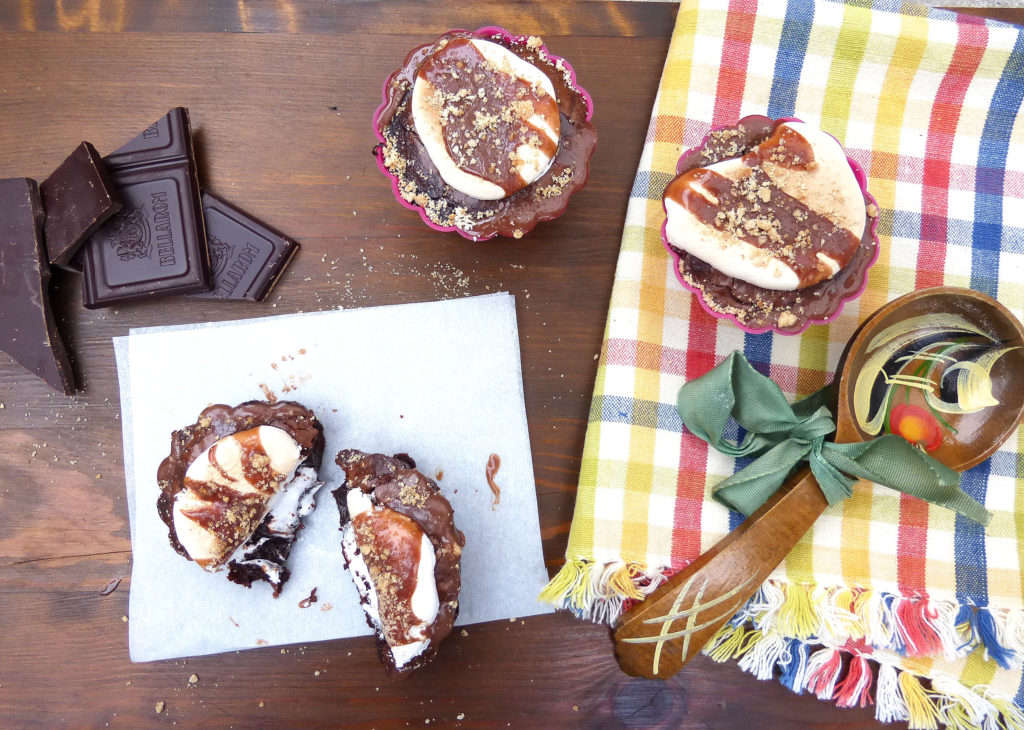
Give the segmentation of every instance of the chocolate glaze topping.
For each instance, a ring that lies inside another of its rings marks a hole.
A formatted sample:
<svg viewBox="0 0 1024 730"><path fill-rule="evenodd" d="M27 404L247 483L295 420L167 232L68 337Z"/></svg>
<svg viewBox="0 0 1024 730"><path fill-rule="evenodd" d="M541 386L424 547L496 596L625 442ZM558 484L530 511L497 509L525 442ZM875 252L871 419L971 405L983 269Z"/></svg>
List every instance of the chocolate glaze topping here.
<svg viewBox="0 0 1024 730"><path fill-rule="evenodd" d="M421 208L430 221L442 227L457 227L478 241L498 235L520 237L539 222L556 218L566 210L569 196L585 184L589 174L589 160L597 141L596 131L587 118L590 111L586 98L572 83L568 70L560 60L554 61L534 39L508 39L501 33L483 34L466 31L450 31L433 43L418 47L409 54L403 66L390 77L385 87L385 102L377 117L377 130L385 141L376 148L380 161L398 180L399 192L405 200ZM417 75L426 60L449 43L477 36L501 45L539 69L551 80L557 98L560 123L558 150L550 167L538 180L501 200L482 201L459 192L444 182L417 134L411 116L412 89Z"/></svg>
<svg viewBox="0 0 1024 730"><path fill-rule="evenodd" d="M347 494L350 489L359 489L368 495L375 506L382 506L381 516L372 518L377 524L367 525L368 520L359 519L353 526L361 530L360 522L373 531L389 530L388 521L398 522L402 531L416 535L416 541L406 541L406 545L419 544L419 535L405 521L411 521L417 530L426 535L434 548L435 560L434 577L438 594L439 608L437 616L425 633L429 638L429 644L422 654L400 668L395 667L386 637L378 635L378 649L382 662L392 671L404 673L424 665L433 659L440 643L450 632L458 612L458 594L461 587L460 560L466 537L454 526L452 506L440 492L436 483L415 469L415 463L403 454L394 457L348 449L339 452L335 460L345 472L345 481L332 493L337 503L343 527L351 521L347 505ZM388 558L395 562L394 572L403 577L395 599L407 606L415 586L416 567L419 559L418 546L414 552L407 547L401 547ZM377 592L382 620L389 612L402 610L384 605L392 599ZM367 621L371 628L377 628L368 617Z"/></svg>
<svg viewBox="0 0 1024 730"><path fill-rule="evenodd" d="M222 404L212 405L203 410L195 423L172 433L170 454L159 466L157 476L160 493L157 503L158 514L168 528L171 547L184 557L191 559L178 540L173 523L173 507L176 494L186 488L185 473L192 462L224 437L264 426L278 427L288 433L301 447L299 469L304 466L319 470L325 446L322 426L311 411L298 403L290 401L271 403L264 401L249 401L233 407ZM260 544L255 554L247 555L247 561L267 560L281 566L282 576L275 590L275 597L288 576L288 569L284 566L296 534L285 535L271 531L265 519L256 528L249 542ZM265 579L262 572L253 565L231 562L229 566L229 580L248 586L258 579ZM237 531L239 526L223 518L235 497L228 496L223 508L196 517L206 526L220 525L224 530ZM273 490L266 473L259 473L259 468L246 476L255 486ZM253 449L258 449L258 436L244 440ZM189 485L201 490L211 488L190 481Z"/></svg>
<svg viewBox="0 0 1024 730"><path fill-rule="evenodd" d="M426 58L417 72L416 82L428 82L438 96L437 102L444 119L443 130L447 150L460 169L498 185L509 195L523 188L529 182L522 178L514 164L518 147L524 144L537 147L548 157L553 157L558 145L528 120L535 114L558 120L558 107L554 98L540 90L535 90L529 81L498 72L468 38L455 38ZM474 87L487 91L483 96L473 91Z"/></svg>
<svg viewBox="0 0 1024 730"><path fill-rule="evenodd" d="M850 231L838 226L778 188L761 169L753 168L748 176L735 182L714 171L697 168L675 178L666 189L664 197L674 200L706 224L773 254L787 263L797 274L801 289L829 278L833 271L816 256L822 252L843 267L847 265L860 242ZM697 182L718 200L716 205L690 187L692 181Z"/></svg>
<svg viewBox="0 0 1024 730"><path fill-rule="evenodd" d="M809 319L823 320L835 313L843 300L853 296L862 286L866 270L875 257L877 241L872 234L877 208L866 197L866 226L858 245L844 255L838 251L850 241L841 234L849 232L837 228L825 219L811 219L812 211L774 187L770 193L771 201L778 201L780 210L787 197L793 206L790 211L805 210L809 221L818 225L808 251L823 250L843 266L836 275L793 291L769 290L726 275L700 259L668 244L679 256L679 272L688 284L701 292L706 304L716 311L731 314L748 328L796 332L801 331ZM688 152L677 164L677 174L682 175L727 159L742 157L769 138L781 139L779 123L761 115L742 118L737 125L719 130L707 136L702 145ZM777 143L765 145L775 164L794 166L813 163L813 154L796 140L801 136L792 133L781 147ZM808 266L801 277L813 278ZM673 181L666 190L667 195L672 188ZM759 180L755 171L752 180Z"/></svg>

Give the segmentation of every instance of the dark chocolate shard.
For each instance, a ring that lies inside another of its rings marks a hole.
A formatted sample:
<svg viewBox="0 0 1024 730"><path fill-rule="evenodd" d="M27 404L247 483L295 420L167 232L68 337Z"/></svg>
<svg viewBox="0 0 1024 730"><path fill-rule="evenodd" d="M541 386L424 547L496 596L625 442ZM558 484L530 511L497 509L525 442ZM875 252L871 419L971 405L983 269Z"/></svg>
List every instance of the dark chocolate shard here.
<svg viewBox="0 0 1024 730"><path fill-rule="evenodd" d="M287 266L300 248L298 243L271 228L211 193L204 191L201 195L213 276L213 289L192 296L217 299L263 301L271 292Z"/></svg>
<svg viewBox="0 0 1024 730"><path fill-rule="evenodd" d="M44 231L49 263L60 266L67 266L85 241L107 220L121 209L121 201L106 167L94 147L89 142L82 142L39 187L45 213Z"/></svg>
<svg viewBox="0 0 1024 730"><path fill-rule="evenodd" d="M49 301L49 284L51 273L42 238L44 214L37 182L26 178L0 180L0 348L21 365L45 381L52 387L67 394L73 393L75 388L72 370Z"/></svg>
<svg viewBox="0 0 1024 730"><path fill-rule="evenodd" d="M178 106L127 144L104 159L123 202L123 209L99 229L83 248L83 297L86 308L96 308L140 299L208 291L211 284L209 260L188 111Z"/></svg>

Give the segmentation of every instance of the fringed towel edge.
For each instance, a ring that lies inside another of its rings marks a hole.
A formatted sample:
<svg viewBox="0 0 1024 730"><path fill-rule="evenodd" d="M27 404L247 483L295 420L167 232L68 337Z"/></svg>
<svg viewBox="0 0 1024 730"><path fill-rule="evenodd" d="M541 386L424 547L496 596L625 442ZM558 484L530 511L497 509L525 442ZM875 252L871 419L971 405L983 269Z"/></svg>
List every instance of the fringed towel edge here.
<svg viewBox="0 0 1024 730"><path fill-rule="evenodd" d="M936 730L942 725L955 729L982 728L1001 728L1024 730L1024 715L1011 699L994 692L986 685L969 687L945 673L924 678L868 653L853 652L848 662L843 661L843 652L835 647L826 645L816 648L799 639L789 638L772 629L764 631L740 621L727 624L704 648L703 653L718 663L737 659L740 668L762 680L772 679L777 668L780 672L779 681L797 695L807 691L821 699L835 701L838 706L847 707L875 705L875 718L883 723L906 721L911 730ZM871 662L877 664L877 670L872 672Z"/></svg>
<svg viewBox="0 0 1024 730"><path fill-rule="evenodd" d="M659 586L667 577L663 571L649 570L636 563L619 562L604 563L583 559L573 559L566 562L540 593L539 600L560 609L569 611L579 618L597 623L612 625L631 602L642 600Z"/></svg>
<svg viewBox="0 0 1024 730"><path fill-rule="evenodd" d="M810 642L841 645L849 641L863 641L868 646L910 656L942 656L951 662L981 645L987 657L1005 668L1020 668L1024 659L1024 610L981 607L918 596L902 596L866 589L789 583L776 579L767 580L730 623L752 622L758 629ZM538 599L592 622L612 625L629 606L650 594L671 574L668 570L650 570L639 564L627 562L602 563L585 559L569 560L543 590Z"/></svg>

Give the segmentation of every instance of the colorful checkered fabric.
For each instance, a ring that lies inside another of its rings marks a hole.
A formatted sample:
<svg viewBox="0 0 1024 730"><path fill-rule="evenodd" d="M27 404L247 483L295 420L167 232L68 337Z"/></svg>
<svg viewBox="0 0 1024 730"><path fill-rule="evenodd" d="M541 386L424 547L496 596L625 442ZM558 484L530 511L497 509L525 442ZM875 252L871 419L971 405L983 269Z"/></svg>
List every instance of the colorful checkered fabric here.
<svg viewBox="0 0 1024 730"><path fill-rule="evenodd" d="M915 289L941 284L971 287L996 297L1019 317L1024 317L1024 122L1017 122L1024 91L1024 35L1013 26L908 4L796 0L683 0L628 209L590 415L566 564L543 597L592 620L613 621L627 600L641 598L667 574L684 567L743 520L709 499L710 487L742 466L683 431L674 401L682 383L704 373L737 348L791 397L803 397L831 380L844 346L862 319L889 301ZM879 719L910 719L912 726L979 724L987 718L1024 724L1020 663L1024 653L1024 435L1022 429L988 461L963 475L963 487L996 515L986 530L940 508L875 485L859 484L854 497L827 510L731 627L706 649L717 659L733 658L762 677L781 670L786 684L849 704L876 701ZM662 195L682 150L697 145L713 126L731 124L748 114L799 118L836 136L865 171L878 205L881 252L864 293L829 324L812 326L799 336L745 334L732 323L709 316L677 281L661 241Z"/></svg>

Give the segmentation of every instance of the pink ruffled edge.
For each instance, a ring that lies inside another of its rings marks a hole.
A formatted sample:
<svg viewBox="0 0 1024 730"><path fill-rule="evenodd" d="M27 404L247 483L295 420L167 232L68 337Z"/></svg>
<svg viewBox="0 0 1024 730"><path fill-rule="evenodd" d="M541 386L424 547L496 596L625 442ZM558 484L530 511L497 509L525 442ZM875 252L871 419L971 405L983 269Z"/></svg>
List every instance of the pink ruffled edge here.
<svg viewBox="0 0 1024 730"><path fill-rule="evenodd" d="M669 244L666 232L667 222L667 211L663 199L662 206L666 216L661 227L661 235L663 246L673 259L673 270L676 278L683 287L694 294L704 311L716 318L730 320L743 331L750 334L761 334L771 331L784 335L798 335L814 324L826 324L837 318L841 313L845 304L858 298L866 288L870 269L877 261L880 251L880 242L876 231L878 221L877 217L871 218L868 226L868 230L875 242L875 252L865 269L863 279L859 288L851 294L841 297L835 311L823 319L808 318L800 329L795 331L784 331L774 327L755 329L744 325L733 314L714 311L705 301L702 292L685 281L679 269L680 256ZM865 199L877 208L877 201L867 189L867 177L860 165L847 155L847 160L860 186ZM679 165L686 156L704 145L711 134L734 125L719 125L711 129L697 145L684 151L677 162L677 175ZM780 121L804 123L800 119L792 117L782 117ZM829 134L841 145L838 139Z"/></svg>
<svg viewBox="0 0 1024 730"><path fill-rule="evenodd" d="M477 236L456 226L441 226L432 221L422 207L409 202L401 195L398 176L393 174L384 163L383 145L385 141L379 125L380 118L388 104L387 90L392 80L402 69L400 68L388 76L383 85L381 93L382 101L374 113L373 122L374 131L378 141L375 151L378 167L383 174L390 178L393 195L400 204L407 209L418 212L421 219L431 229L441 232L456 232L463 237L476 242L488 240L497 236L497 232L484 236ZM563 58L550 53L543 43L539 49L556 65L560 60L569 73L572 87L583 97L587 108L586 121L592 120L594 106L591 95L578 83L575 71L571 64ZM472 37L485 38L501 35L507 42L526 42L528 35L516 36L499 26L486 26L472 32ZM590 170L588 157L586 173L579 186L567 194L567 198L584 187L589 179ZM567 205L553 218L539 218L535 223L556 218L566 211ZM452 33L470 32L462 29L454 29L442 34L439 38ZM524 234L535 226L531 226L524 230Z"/></svg>

